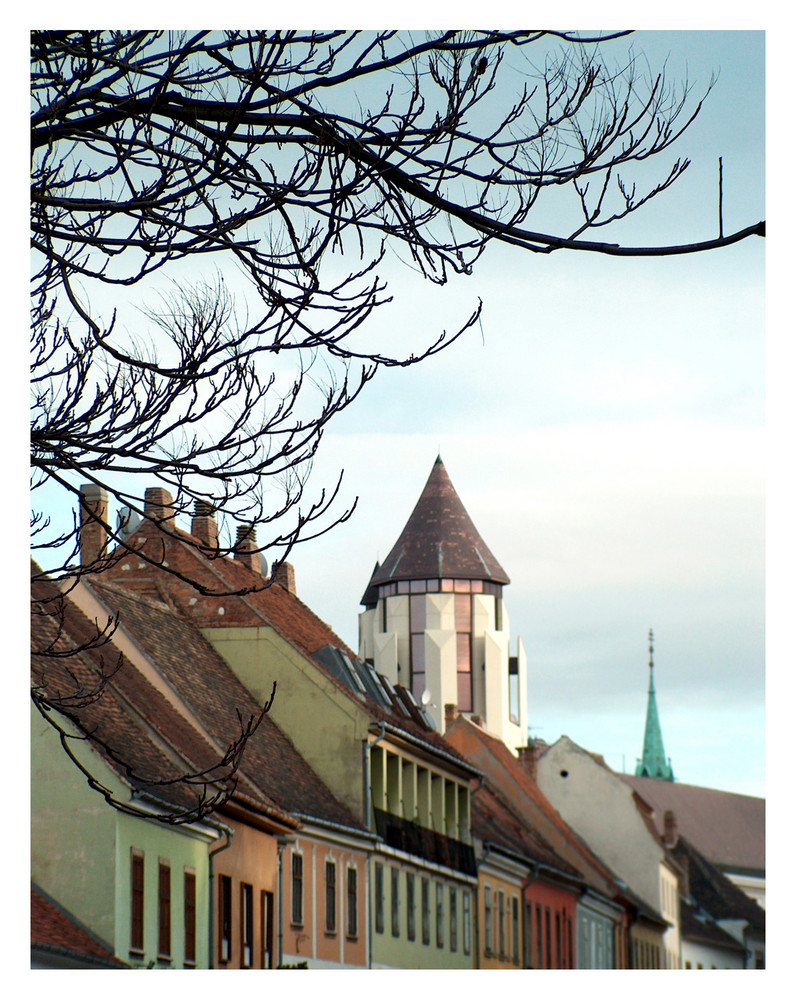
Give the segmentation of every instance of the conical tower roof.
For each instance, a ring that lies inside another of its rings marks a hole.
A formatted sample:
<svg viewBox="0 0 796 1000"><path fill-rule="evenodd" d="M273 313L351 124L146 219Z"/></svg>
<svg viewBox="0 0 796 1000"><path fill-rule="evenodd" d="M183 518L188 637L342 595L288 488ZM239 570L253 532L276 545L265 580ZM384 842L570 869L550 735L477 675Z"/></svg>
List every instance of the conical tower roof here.
<svg viewBox="0 0 796 1000"><path fill-rule="evenodd" d="M502 584L509 584L509 578L480 536L456 492L440 457L438 457L419 499L400 536L388 555L374 571L368 589L387 582L430 578L477 579Z"/></svg>
<svg viewBox="0 0 796 1000"><path fill-rule="evenodd" d="M653 633L650 628L649 637L649 651L650 655L649 666L650 673L647 709L642 759L638 762L635 775L669 781L674 781L674 777L670 762L665 755L661 729L656 702L653 675Z"/></svg>

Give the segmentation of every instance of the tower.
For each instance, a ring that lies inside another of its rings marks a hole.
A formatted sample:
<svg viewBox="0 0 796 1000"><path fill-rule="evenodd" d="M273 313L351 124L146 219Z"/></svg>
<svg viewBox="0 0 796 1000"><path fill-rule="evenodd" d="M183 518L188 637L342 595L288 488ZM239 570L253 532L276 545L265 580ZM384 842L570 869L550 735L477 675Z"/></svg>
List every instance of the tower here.
<svg viewBox="0 0 796 1000"><path fill-rule="evenodd" d="M675 781L670 761L665 756L661 730L656 701L653 676L653 632L650 628L649 635L649 683L647 708L642 758L637 763L636 776L648 777L668 781Z"/></svg>
<svg viewBox="0 0 796 1000"><path fill-rule="evenodd" d="M442 733L446 707L453 704L458 712L481 717L486 730L501 738L512 751L527 743L527 663L522 643L518 638L516 655L509 655L509 619L504 605L503 588L510 580L477 531L452 484L442 460L437 457L421 495L400 536L381 565L377 563L362 601L359 628L360 656L372 662L378 672L411 691L417 701L424 704Z"/></svg>

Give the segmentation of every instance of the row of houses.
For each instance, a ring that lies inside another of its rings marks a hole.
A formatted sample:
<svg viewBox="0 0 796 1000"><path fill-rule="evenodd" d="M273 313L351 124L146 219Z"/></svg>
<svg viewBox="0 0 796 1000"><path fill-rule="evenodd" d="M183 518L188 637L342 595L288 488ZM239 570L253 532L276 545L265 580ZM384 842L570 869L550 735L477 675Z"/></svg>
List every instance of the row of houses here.
<svg viewBox="0 0 796 1000"><path fill-rule="evenodd" d="M685 833L689 817L651 804L643 785L678 785L615 774L598 758L563 738L550 747L518 739L527 702L524 652L511 656L502 587L509 581L473 527L439 459L394 552L375 571L364 596L359 655L300 600L290 564L281 564L266 587L254 532L241 532L233 557L217 557L218 526L207 507L197 510L188 530L179 527L168 492L148 489L143 519L114 553L107 553L107 500L100 490L83 489L81 555L86 567L107 554L103 570L54 585L34 566L32 636L31 806L32 964L36 967L68 966L202 969L349 968L415 969L750 968L764 964L764 910L739 887L702 832L693 843ZM747 797L719 793L729 811Z"/></svg>

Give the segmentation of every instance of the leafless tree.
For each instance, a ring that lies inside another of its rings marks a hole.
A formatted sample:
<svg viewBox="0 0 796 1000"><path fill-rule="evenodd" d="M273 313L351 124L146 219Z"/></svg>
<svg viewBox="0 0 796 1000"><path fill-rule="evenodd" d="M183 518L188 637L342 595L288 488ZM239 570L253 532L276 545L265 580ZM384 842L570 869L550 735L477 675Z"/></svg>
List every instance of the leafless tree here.
<svg viewBox="0 0 796 1000"><path fill-rule="evenodd" d="M138 731L130 713L121 707L131 695L124 690L130 679L124 656L112 643L119 619L110 615L104 624L90 623L52 583L40 577L32 586L31 698L39 714L56 733L64 752L94 790L113 808L128 815L151 818L169 826L195 822L219 810L237 792L244 749L273 703L277 684L259 714L245 719L237 713L238 732L221 754L195 740L202 759L187 759L184 749L173 743L170 756L155 752L146 753L146 731ZM123 797L98 776L100 772L78 748L85 743L120 775L133 794ZM158 804L156 811L139 803L142 795Z"/></svg>
<svg viewBox="0 0 796 1000"><path fill-rule="evenodd" d="M691 253L721 247L765 231L762 223L700 242L671 246L629 246L612 242L617 225L679 180L689 160L675 157L642 190L635 178L644 161L660 162L698 114L703 101L631 57L613 67L603 57L620 33L600 38L541 31L340 32L284 31L263 32L35 31L32 35L31 193L33 393L32 446L32 545L38 560L55 578L77 572L78 521L64 528L47 518L47 490L58 485L75 511L81 482L104 487L118 509L143 516L143 486L162 485L175 495L178 512L206 503L231 525L258 525L258 546L282 559L297 540L314 537L351 513L337 510L340 483L310 496L306 477L328 421L351 404L381 367L413 364L445 348L481 316L478 299L452 332L444 331L396 356L368 334L368 320L390 301L383 258L391 250L422 278L440 284L471 270L492 240L534 253L571 250L623 255ZM555 193L571 199L560 232L535 231L528 220ZM106 517L111 545L125 546L125 526Z"/></svg>

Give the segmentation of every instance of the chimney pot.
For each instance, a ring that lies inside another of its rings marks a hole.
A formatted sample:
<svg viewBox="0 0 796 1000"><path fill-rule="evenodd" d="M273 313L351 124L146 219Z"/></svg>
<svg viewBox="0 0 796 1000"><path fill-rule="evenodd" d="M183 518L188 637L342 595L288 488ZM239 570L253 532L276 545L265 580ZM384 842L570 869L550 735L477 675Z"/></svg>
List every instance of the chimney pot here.
<svg viewBox="0 0 796 1000"><path fill-rule="evenodd" d="M534 741L525 746L517 747L518 760L531 779L535 782L537 781L537 770L538 760L540 753L540 745Z"/></svg>
<svg viewBox="0 0 796 1000"><path fill-rule="evenodd" d="M675 813L671 810L666 810L664 814L664 828L663 841L665 846L670 848L676 845L678 837L677 823Z"/></svg>
<svg viewBox="0 0 796 1000"><path fill-rule="evenodd" d="M218 549L218 529L213 506L205 501L197 500L195 504L194 516L191 525L191 533L210 549Z"/></svg>
<svg viewBox="0 0 796 1000"><path fill-rule="evenodd" d="M291 594L296 595L295 571L293 565L288 562L282 562L277 567L272 576L273 582L277 583L284 587Z"/></svg>
<svg viewBox="0 0 796 1000"><path fill-rule="evenodd" d="M257 550L256 535L256 528L252 525L238 525L237 530L237 538L234 553L235 560L245 564L252 572L261 573L260 554Z"/></svg>
<svg viewBox="0 0 796 1000"><path fill-rule="evenodd" d="M145 489L145 518L156 523L173 520L175 516L174 501L172 496L166 489L159 487Z"/></svg>
<svg viewBox="0 0 796 1000"><path fill-rule="evenodd" d="M108 531L107 527L108 513L107 491L102 487L93 483L80 485L80 514L79 545L81 566L89 566L106 554L108 542Z"/></svg>

